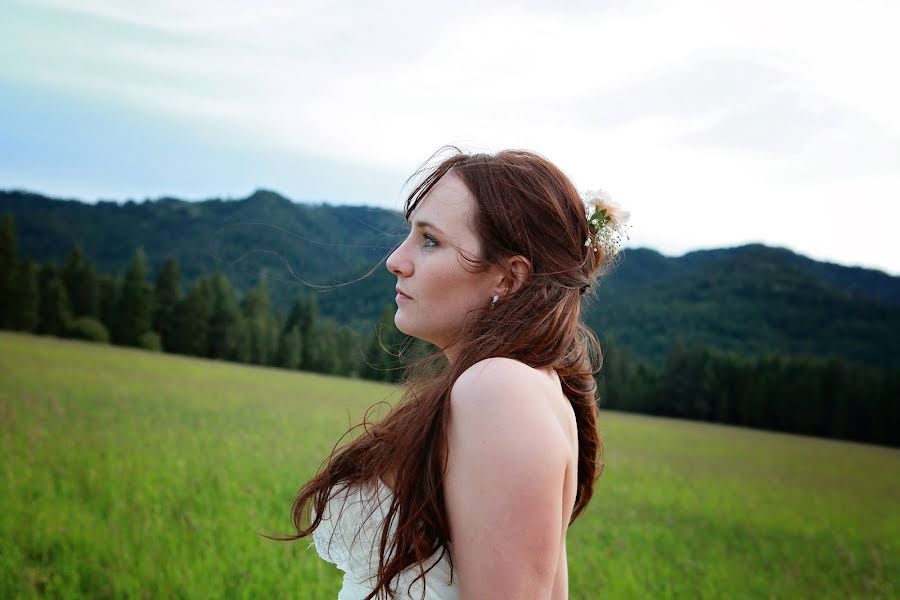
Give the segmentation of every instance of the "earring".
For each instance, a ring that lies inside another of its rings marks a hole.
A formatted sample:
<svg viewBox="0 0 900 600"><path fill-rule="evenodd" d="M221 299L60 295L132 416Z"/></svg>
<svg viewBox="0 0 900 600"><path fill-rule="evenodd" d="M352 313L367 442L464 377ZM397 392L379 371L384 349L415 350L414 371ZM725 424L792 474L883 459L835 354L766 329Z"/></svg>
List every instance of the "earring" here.
<svg viewBox="0 0 900 600"><path fill-rule="evenodd" d="M495 306L500 297L499 295L494 295L490 306L490 309L494 309Z"/></svg>

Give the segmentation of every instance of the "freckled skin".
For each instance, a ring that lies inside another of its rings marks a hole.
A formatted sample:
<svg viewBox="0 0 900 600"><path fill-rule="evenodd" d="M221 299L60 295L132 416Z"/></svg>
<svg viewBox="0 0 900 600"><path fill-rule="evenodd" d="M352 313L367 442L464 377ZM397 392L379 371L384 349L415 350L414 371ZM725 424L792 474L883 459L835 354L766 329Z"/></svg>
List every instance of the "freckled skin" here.
<svg viewBox="0 0 900 600"><path fill-rule="evenodd" d="M391 254L386 263L387 269L397 277L397 285L411 297L411 301L399 301L394 323L401 332L445 348L464 324L467 311L488 306L494 294L503 294L502 275L495 267L479 274L465 270L473 268L453 245L469 253L463 256L480 256L480 243L471 226L476 201L460 178L451 171L439 180L409 217L413 226L407 239ZM441 232L429 227L422 229L415 226L421 220L435 225Z"/></svg>

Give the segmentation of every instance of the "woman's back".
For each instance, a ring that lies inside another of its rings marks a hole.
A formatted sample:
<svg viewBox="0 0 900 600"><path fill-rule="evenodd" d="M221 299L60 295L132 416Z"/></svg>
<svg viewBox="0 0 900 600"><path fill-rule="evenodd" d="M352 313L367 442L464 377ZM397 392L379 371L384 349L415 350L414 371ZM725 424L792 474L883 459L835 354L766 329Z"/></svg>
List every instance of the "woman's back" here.
<svg viewBox="0 0 900 600"><path fill-rule="evenodd" d="M554 413L559 421L560 425L567 433L570 446L570 461L567 467L563 490L563 508L560 550L551 600L563 600L568 598L568 581L566 535L574 506L577 490L578 440L576 417L571 404L562 391L560 379L555 370L549 369L548 375L551 381L549 399L554 408Z"/></svg>
<svg viewBox="0 0 900 600"><path fill-rule="evenodd" d="M536 369L512 359L492 358L477 362L460 376L451 393L445 497L455 551L454 564L459 570L463 591L518 597L523 594L547 598L567 598L566 534L577 495L578 442L575 415L563 392L558 375L551 369Z"/></svg>

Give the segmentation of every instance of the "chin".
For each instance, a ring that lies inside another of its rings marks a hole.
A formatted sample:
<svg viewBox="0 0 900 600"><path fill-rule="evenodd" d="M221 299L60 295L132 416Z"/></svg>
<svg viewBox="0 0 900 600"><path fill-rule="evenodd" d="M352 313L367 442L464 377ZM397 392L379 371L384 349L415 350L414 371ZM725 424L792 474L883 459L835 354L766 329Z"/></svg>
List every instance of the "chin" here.
<svg viewBox="0 0 900 600"><path fill-rule="evenodd" d="M411 336L415 336L408 324L404 322L405 320L400 314L399 308L395 313L394 320L394 324L397 330L405 335Z"/></svg>
<svg viewBox="0 0 900 600"><path fill-rule="evenodd" d="M400 333L429 343L434 343L425 332L408 322L400 315L400 310L395 314L394 321L395 326Z"/></svg>

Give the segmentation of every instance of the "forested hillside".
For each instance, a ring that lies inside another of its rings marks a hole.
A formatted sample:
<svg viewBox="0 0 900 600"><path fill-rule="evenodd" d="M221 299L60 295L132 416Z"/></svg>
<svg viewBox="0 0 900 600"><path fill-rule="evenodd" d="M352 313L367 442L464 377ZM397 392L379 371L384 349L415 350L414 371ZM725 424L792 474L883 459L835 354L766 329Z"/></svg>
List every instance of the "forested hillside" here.
<svg viewBox="0 0 900 600"><path fill-rule="evenodd" d="M320 313L365 334L392 302L394 278L380 262L405 235L405 224L400 213L377 208L298 204L270 191L260 190L244 199L189 202L167 197L156 201L88 204L15 191L0 192L0 213L14 215L20 256L61 266L76 244L103 274L122 275L138 246L144 249L149 273L155 276L169 257L177 260L185 286L221 271L241 294L257 285L265 272L272 305L286 313L299 294L316 294ZM605 340L615 339L636 358L660 367L674 340L760 357L767 353L843 358L875 367L900 366L900 279L875 270L818 262L784 249L756 245L692 252L680 257L668 257L647 248L626 249L619 266L600 283L596 298L586 297L586 321Z"/></svg>
<svg viewBox="0 0 900 600"><path fill-rule="evenodd" d="M754 245L669 258L645 249L633 250L584 302L586 321L601 339L603 366L595 373L601 407L896 445L900 444L900 368L897 364L897 305L876 300L865 283L885 282L867 271L862 278L833 268L809 267L802 258L781 249ZM232 236L207 273L185 282L177 256L171 255L152 273L142 244L137 245L123 273L101 273L81 243L103 245L95 222L81 227L94 235L85 237L75 225L69 233L73 245L61 266L19 252L14 214L7 212L0 223L0 328L214 359L396 382L402 379L410 358L435 348L403 336L393 324L392 276L376 261L328 281L352 283L324 289L297 279L313 277L292 269L292 279L279 278L290 259L279 269L260 260L273 257L253 246L268 243L252 236ZM314 225L305 224L303 243L319 245L322 256L332 247L345 254L388 251L401 235L382 231L362 248L329 240L344 233L354 239L346 224L391 217L372 209L356 208L341 216L318 214ZM293 204L271 195L259 194L245 202L201 204L245 216L218 226L202 220L189 229L214 239L235 226L260 226L289 236L290 231L271 216L253 216L254 205L291 213ZM171 215L197 208L175 201L163 202L167 217L147 216L177 230L179 220ZM297 261L319 277L328 277L319 266L332 260L299 251ZM295 296L287 306L272 301L272 285ZM183 248L181 237L170 237L169 248L182 248L189 262L203 263ZM25 216L31 236L40 242L39 223ZM84 219L85 207L66 202L65 206ZM220 254L241 250L239 258L223 261ZM172 230L157 226L156 237L172 236ZM891 290L891 280L877 288L879 295ZM233 285L232 277L242 278L249 289ZM147 222L120 223L141 230ZM66 221L50 220L63 232ZM45 200L44 210L59 206Z"/></svg>

